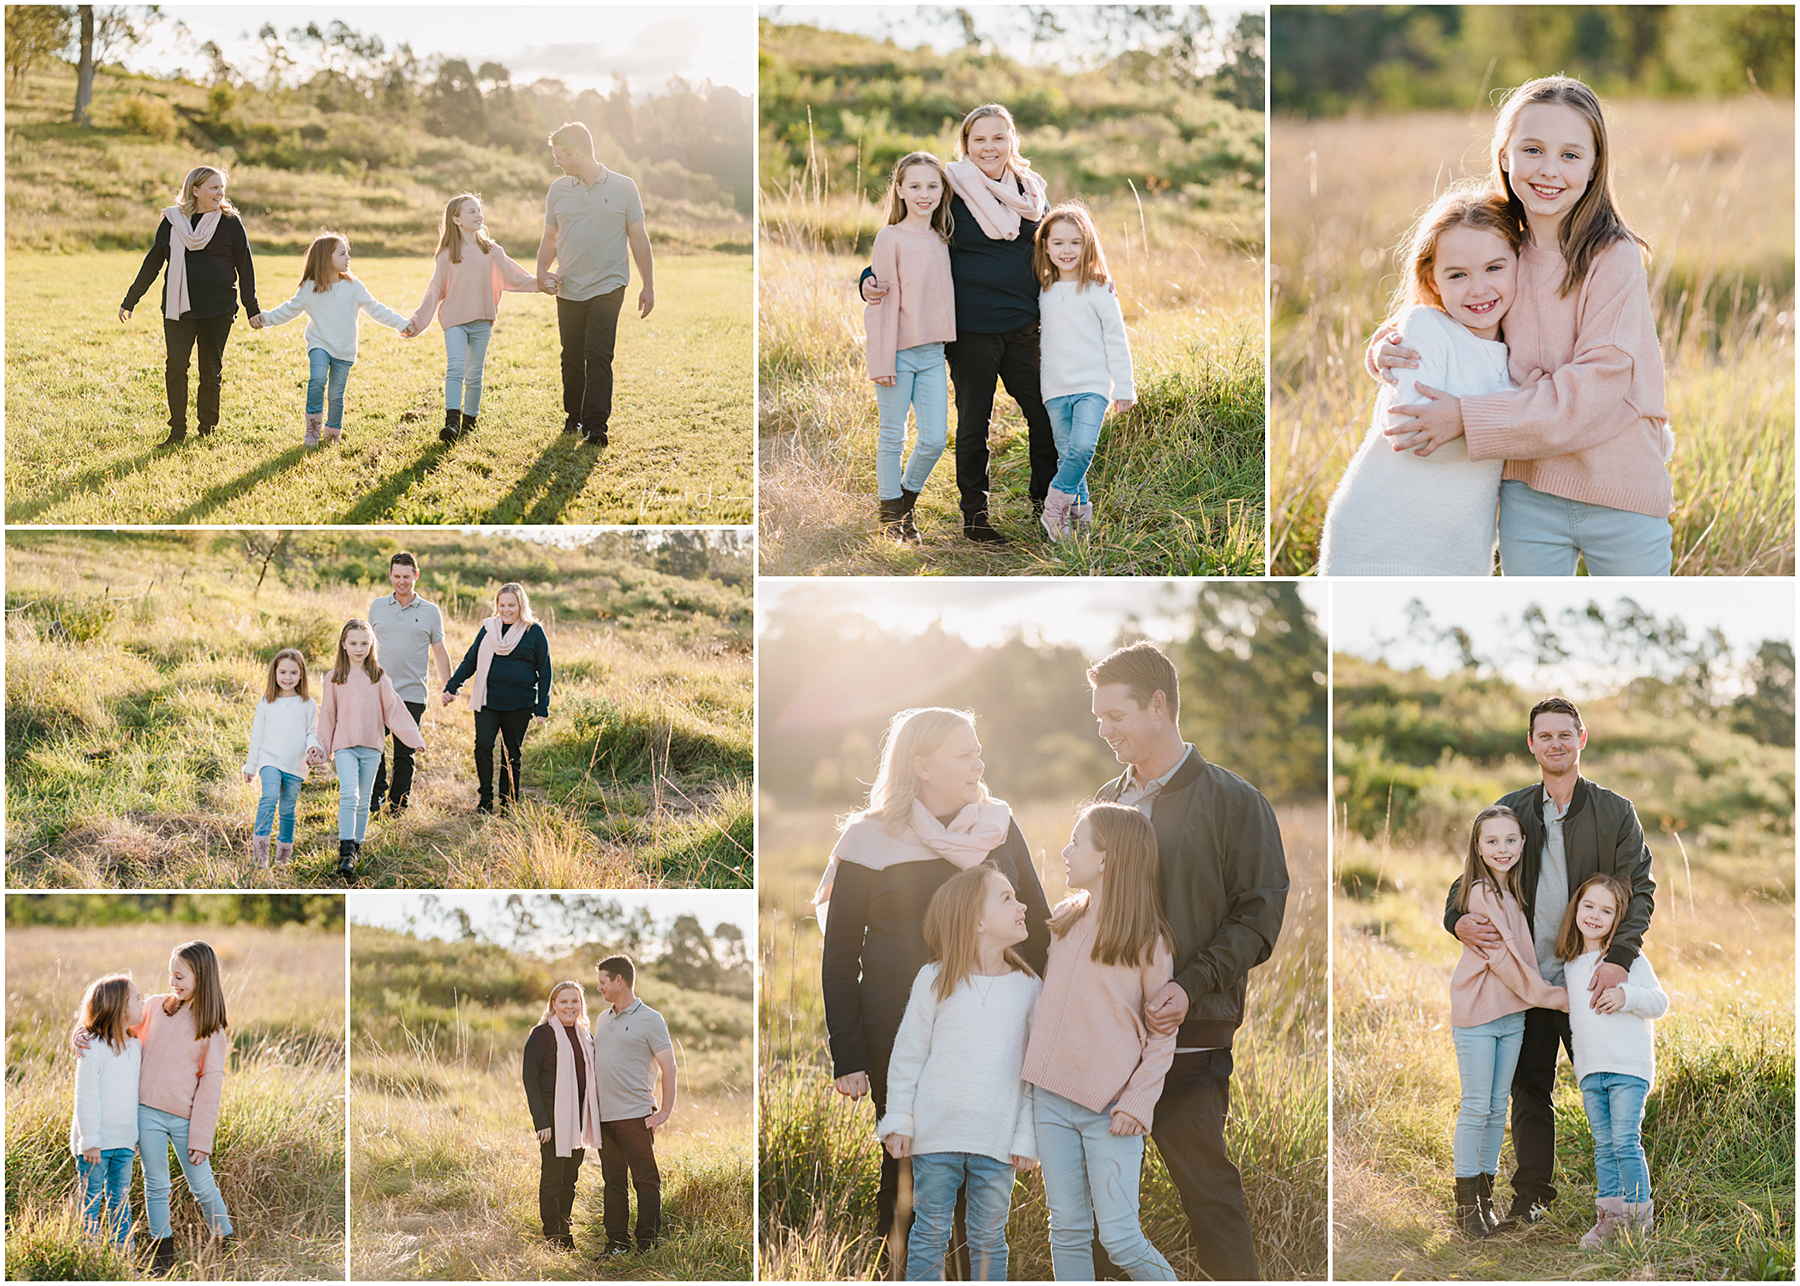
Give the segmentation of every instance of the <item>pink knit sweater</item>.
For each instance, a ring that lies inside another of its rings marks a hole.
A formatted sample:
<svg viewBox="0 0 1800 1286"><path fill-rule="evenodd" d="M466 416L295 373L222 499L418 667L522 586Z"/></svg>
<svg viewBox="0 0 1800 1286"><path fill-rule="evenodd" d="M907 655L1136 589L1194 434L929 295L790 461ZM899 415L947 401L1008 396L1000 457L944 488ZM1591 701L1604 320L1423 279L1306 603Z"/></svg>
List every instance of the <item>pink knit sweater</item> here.
<svg viewBox="0 0 1800 1286"><path fill-rule="evenodd" d="M1478 881L1469 891L1468 912L1483 915L1502 933L1502 947L1489 951L1486 961L1466 945L1453 974L1450 987L1452 1026L1471 1027L1531 1008L1569 1009L1567 989L1547 985L1539 971L1531 930L1520 903L1508 894L1498 893L1484 881Z"/></svg>
<svg viewBox="0 0 1800 1286"><path fill-rule="evenodd" d="M891 287L883 302L865 307L868 373L872 379L895 376L895 356L899 350L936 342L951 342L956 339L955 302L948 247L933 230L919 231L894 223L878 231L872 253L872 269L877 280Z"/></svg>
<svg viewBox="0 0 1800 1286"><path fill-rule="evenodd" d="M477 247L465 242L460 263L451 264L447 250L436 254L434 272L421 303L409 321L415 335L427 328L435 312L441 328L478 320L496 319L502 292L537 292L537 277L510 258L496 242L485 255Z"/></svg>
<svg viewBox="0 0 1800 1286"><path fill-rule="evenodd" d="M1160 943L1150 964L1139 967L1101 964L1092 957L1100 916L1090 909L1060 938L1052 934L1044 983L1022 1072L1023 1079L1099 1113L1116 1099L1118 1109L1149 1126L1174 1054L1176 1032L1156 1037L1143 1022L1146 1003L1173 977L1172 954L1166 943Z"/></svg>
<svg viewBox="0 0 1800 1286"><path fill-rule="evenodd" d="M133 1033L141 1037L143 1052L139 1083L139 1103L189 1119L189 1148L196 1151L213 1152L224 1079L229 1059L229 1043L225 1030L216 1031L205 1040L196 1039L197 1026L191 1005L184 1005L171 1016L164 1013L165 995L145 997L145 1019Z"/></svg>
<svg viewBox="0 0 1800 1286"><path fill-rule="evenodd" d="M386 731L391 729L397 738L415 750L424 749L424 743L417 724L395 691L388 675L384 673L378 685L371 683L362 667L352 667L343 685L333 683L327 670L322 686L323 694L317 726L317 738L328 756L348 747L380 747L384 744Z"/></svg>

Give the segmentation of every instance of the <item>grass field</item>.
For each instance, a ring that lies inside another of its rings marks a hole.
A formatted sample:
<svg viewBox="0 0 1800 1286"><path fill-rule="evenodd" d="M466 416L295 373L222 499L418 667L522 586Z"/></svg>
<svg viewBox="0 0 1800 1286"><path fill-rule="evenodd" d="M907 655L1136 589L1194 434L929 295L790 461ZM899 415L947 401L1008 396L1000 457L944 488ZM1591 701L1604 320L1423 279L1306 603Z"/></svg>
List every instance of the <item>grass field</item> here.
<svg viewBox="0 0 1800 1286"><path fill-rule="evenodd" d="M173 1276L198 1280L342 1279L345 1258L344 1039L344 940L341 932L206 925L198 933L220 956L233 1044L212 1165L236 1232L227 1251L215 1245L182 1181L176 1178L171 1203L179 1260ZM151 924L73 929L9 928L6 934L6 1275L19 1279L129 1279L149 1272L111 1247L82 1235L68 1135L74 1064L66 1043L81 991L99 973L129 967L146 995L166 990L168 954L175 945L195 935L195 926ZM141 1160L134 1170L132 1205L139 1248L146 1244Z"/></svg>
<svg viewBox="0 0 1800 1286"><path fill-rule="evenodd" d="M765 795L760 804L761 915L760 1084L761 1277L771 1280L865 1279L873 1276L879 1247L873 1232L879 1148L870 1105L844 1099L833 1090L819 983L821 936L809 901L836 834L831 815L823 810L782 810ZM1270 1280L1323 1279L1326 1269L1327 1068L1320 1054L1326 1031L1325 814L1323 805L1278 809L1292 880L1283 931L1273 958L1251 973L1247 1020L1236 1041L1228 1142L1241 1172L1263 1275ZM1175 1189L1153 1147L1147 1153L1141 1209L1145 1229L1185 1281L1196 1277ZM1010 1275L1021 1280L1050 1278L1047 1214L1040 1175L1030 1174L1016 1187L1009 1229ZM1052 904L1066 892L1058 861L1074 805L1038 803L1015 810Z"/></svg>
<svg viewBox="0 0 1800 1286"><path fill-rule="evenodd" d="M382 587L336 582L295 590L272 579L257 593L254 570L233 559L230 535L104 536L15 532L7 542L7 883L12 887L327 887L335 885L337 784L330 768L313 771L300 795L294 861L269 873L254 870L246 854L260 788L239 775L268 657L285 645L304 649L316 684L346 618L363 615ZM525 804L508 819L474 815L473 718L465 703L428 709L412 807L401 819L370 822L361 879L385 887L619 888L679 884L749 887L752 882L752 681L747 593L569 553L566 574L541 547L499 540L483 549L451 534L409 533L406 543L440 579L423 590L443 608L453 665L474 637L490 583L469 583L452 602L446 569L457 556L492 570L521 567L549 637L555 669L550 722L527 735L524 753Z"/></svg>
<svg viewBox="0 0 1800 1286"><path fill-rule="evenodd" d="M503 302L490 347L478 430L453 446L442 444L444 345L437 326L412 341L364 318L358 361L348 381L342 444L309 452L301 446L307 370L303 319L256 332L240 315L226 349L220 431L198 440L190 383L190 438L181 449L156 450L167 431L158 284L123 326L115 315L142 255L113 251L47 255L8 252L6 291L6 512L13 524L411 523L748 523L751 513L751 262L743 255L666 256L657 262L657 306L647 320L635 316L636 278L619 323L610 445L599 451L564 433L555 302L546 295L516 294ZM431 276L428 258L354 258L352 269L384 303L410 314ZM298 279L302 255L292 252L258 257L258 299L265 309L287 300ZM507 249L529 267L536 243L514 242ZM156 224L148 204L142 218L145 246Z"/></svg>
<svg viewBox="0 0 1800 1286"><path fill-rule="evenodd" d="M1746 98L1721 103L1628 101L1607 104L1617 196L1627 220L1652 245L1651 294L1665 363L1667 408L1678 440L1674 460L1674 571L1683 575L1792 575L1794 564L1794 102ZM1452 178L1485 173L1490 113L1443 113L1311 121L1277 119L1271 126L1271 572L1282 576L1312 572L1326 504L1367 428L1377 387L1362 371L1363 347L1384 316L1397 271L1391 251L1419 209Z"/></svg>

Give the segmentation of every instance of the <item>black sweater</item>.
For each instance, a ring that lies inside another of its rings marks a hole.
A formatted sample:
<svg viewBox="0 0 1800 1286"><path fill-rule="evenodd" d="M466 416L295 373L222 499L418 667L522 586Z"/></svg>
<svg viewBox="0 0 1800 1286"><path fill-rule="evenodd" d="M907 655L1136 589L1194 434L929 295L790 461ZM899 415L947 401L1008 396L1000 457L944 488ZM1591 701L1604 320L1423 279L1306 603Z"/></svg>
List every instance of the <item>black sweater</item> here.
<svg viewBox="0 0 1800 1286"><path fill-rule="evenodd" d="M868 1046L891 1049L917 974L928 958L922 932L924 912L936 890L959 871L950 861L936 860L899 863L879 872L852 862L841 862L834 881L823 947L822 984L835 1078L868 1069ZM1028 938L1015 949L1041 978L1049 944L1047 901L1022 833L1014 822L1004 843L987 856L1011 881L1027 912Z"/></svg>
<svg viewBox="0 0 1800 1286"><path fill-rule="evenodd" d="M236 216L222 215L208 244L202 250L187 252L185 265L191 308L182 314L182 320L236 315L237 288L241 288L246 314L253 317L260 312L256 296L253 262L244 226ZM171 227L166 217L160 221L154 241L121 305L128 311L134 310L169 258ZM166 317L167 285L166 278L159 308Z"/></svg>
<svg viewBox="0 0 1800 1286"><path fill-rule="evenodd" d="M558 1062L558 1043L549 1023L560 1020L552 1018L533 1028L528 1037L523 1056L523 1083L535 1130L554 1128L555 1091ZM576 1056L574 1066L578 1110L584 1102L587 1090L586 1060ZM577 1027L568 1033L572 1049L578 1037Z"/></svg>
<svg viewBox="0 0 1800 1286"><path fill-rule="evenodd" d="M954 227L949 243L957 334L1004 334L1039 321L1040 286L1033 269L1034 240L1039 221L1022 219L1016 240L989 239L961 197L953 194L950 209ZM866 267L859 282L873 276L873 269Z"/></svg>
<svg viewBox="0 0 1800 1286"><path fill-rule="evenodd" d="M548 716L552 673L547 637L539 624L533 623L510 654L495 654L488 675L485 707L497 711L533 709L537 715ZM447 685L446 691L453 694L476 673L484 623Z"/></svg>

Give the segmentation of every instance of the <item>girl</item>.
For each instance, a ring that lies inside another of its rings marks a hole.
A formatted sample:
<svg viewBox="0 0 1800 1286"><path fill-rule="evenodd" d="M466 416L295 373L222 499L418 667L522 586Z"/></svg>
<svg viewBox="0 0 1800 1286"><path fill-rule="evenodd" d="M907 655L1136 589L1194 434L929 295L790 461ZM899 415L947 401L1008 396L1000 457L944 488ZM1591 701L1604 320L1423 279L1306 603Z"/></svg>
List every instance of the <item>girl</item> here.
<svg viewBox="0 0 1800 1286"><path fill-rule="evenodd" d="M335 763L340 789L339 823L340 845L338 873L346 879L354 878L362 840L366 832L375 774L387 730L417 751L425 748L419 728L377 661L374 631L366 621L352 617L341 630L334 666L323 694L317 729L320 751L309 751L309 762L320 762L329 755Z"/></svg>
<svg viewBox="0 0 1800 1286"><path fill-rule="evenodd" d="M463 682L470 680L470 708L475 714L476 738L474 752L479 784L478 813L493 814L495 806L493 749L496 739L503 739L503 759L499 796L502 809L509 807L519 796L522 768L522 741L534 717L540 725L547 722L552 673L547 637L531 611L525 589L511 581L496 592L494 617L487 618L443 692L443 705L450 706Z"/></svg>
<svg viewBox="0 0 1800 1286"><path fill-rule="evenodd" d="M1502 569L1509 575L1571 575L1581 558L1594 575L1668 575L1671 568L1673 494L1667 462L1674 449L1664 399L1663 364L1647 287L1644 241L1627 227L1613 198L1606 127L1597 96L1581 81L1558 75L1528 82L1508 97L1495 126L1490 183L1526 230L1518 272L1518 298L1506 336L1516 389L1461 398L1417 380L1425 404L1392 408L1400 420L1386 431L1397 447L1425 456L1458 437L1466 438L1471 460L1507 460L1501 486L1499 530ZM1419 354L1385 332L1377 337L1376 366L1417 366Z"/></svg>
<svg viewBox="0 0 1800 1286"><path fill-rule="evenodd" d="M166 349L165 382L170 432L160 446L173 447L186 441L188 392L187 375L192 354L199 348L198 426L201 437L209 435L219 423L223 352L237 311L237 289L241 289L246 316L258 316L253 262L244 227L226 194L226 172L203 164L192 169L184 179L177 203L162 210L154 241L117 314L125 324L164 262L168 263L162 300Z"/></svg>
<svg viewBox="0 0 1800 1286"><path fill-rule="evenodd" d="M1645 1101L1655 1078L1655 1043L1652 1021L1666 1013L1670 1003L1646 957L1640 953L1630 961L1626 980L1591 998L1587 990L1597 968L1606 958L1616 926L1631 902L1630 890L1614 875L1599 872L1587 878L1569 901L1556 942L1556 955L1564 961L1568 994L1582 998L1570 1007L1572 1056L1595 1146L1597 1224L1580 1239L1581 1249L1600 1250L1615 1231L1627 1226L1647 1231L1653 1227L1654 1203L1640 1134Z"/></svg>
<svg viewBox="0 0 1800 1286"><path fill-rule="evenodd" d="M1495 805L1480 811L1472 826L1462 876L1453 892L1455 910L1483 914L1500 932L1503 945L1484 956L1466 946L1451 978L1451 1018L1460 1082L1460 1108L1452 1136L1457 1222L1468 1236L1482 1238L1514 1226L1495 1213L1491 1193L1502 1144L1513 1076L1523 1041L1527 1008L1569 1009L1569 991L1548 985L1540 974L1531 930L1521 900L1518 867L1524 855L1524 835L1518 816L1507 806Z"/></svg>
<svg viewBox="0 0 1800 1286"><path fill-rule="evenodd" d="M1096 1227L1109 1259L1134 1280L1175 1280L1175 1272L1142 1231L1139 1215L1139 1179L1146 1135L1174 1053L1176 1034L1152 1035L1144 1022L1145 1005L1173 976L1172 938L1157 903L1157 843L1150 820L1134 807L1098 802L1082 810L1063 854L1068 885L1075 892L1058 906L1052 918L1048 966L1022 1074L1034 1088L1036 1136L1049 1210L1054 1276L1059 1280L1094 1280L1093 1235Z"/></svg>
<svg viewBox="0 0 1800 1286"><path fill-rule="evenodd" d="M868 372L875 383L880 422L876 460L880 530L884 537L907 543L921 543L913 515L917 500L948 439L948 393L944 344L956 340L955 299L948 245L953 229L948 178L941 163L930 152L910 152L896 164L890 184L887 225L876 234L872 258L876 283L888 293L865 309ZM918 442L902 468L908 406L915 412Z"/></svg>
<svg viewBox="0 0 1800 1286"><path fill-rule="evenodd" d="M1085 477L1097 445L1109 398L1115 415L1134 405L1135 391L1129 345L1115 283L1110 279L1092 219L1084 205L1071 202L1050 209L1036 229L1033 265L1040 289L1039 310L1041 320L1040 385L1053 430L1059 466L1046 497L1041 521L1052 540L1062 540L1074 526L1086 530L1093 513Z"/></svg>
<svg viewBox="0 0 1800 1286"><path fill-rule="evenodd" d="M466 191L446 203L431 281L420 304L400 333L407 339L424 331L435 314L444 334L446 350L445 423L439 438L453 444L460 433L474 430L479 411L485 359L502 292L539 291L538 278L511 259L486 233L480 199Z"/></svg>
<svg viewBox="0 0 1800 1286"><path fill-rule="evenodd" d="M563 1249L575 1249L571 1220L579 1171L587 1148L601 1148L599 1109L601 1087L596 1071L593 1042L584 991L576 981L562 981L552 987L541 1022L529 1034L523 1057L524 1087L541 1151L539 1196L540 1214L545 1240Z"/></svg>
<svg viewBox="0 0 1800 1286"><path fill-rule="evenodd" d="M89 984L80 1002L76 1025L91 1037L87 1051L78 1059L69 1147L77 1159L78 1178L85 1201L87 1228L98 1235L109 1222L113 1237L121 1247L127 1244L131 1227L130 1186L139 1133L139 1085L143 1050L132 1031L144 1022L144 1001L129 972L106 975Z"/></svg>
<svg viewBox="0 0 1800 1286"><path fill-rule="evenodd" d="M296 294L285 303L251 320L254 326L278 326L305 312L309 317L305 338L310 366L305 415L304 446L319 446L322 426L324 442L337 442L341 435L344 392L348 374L357 357L359 308L383 324L400 331L407 323L405 316L375 300L369 289L349 273L350 243L341 233L329 232L319 235L309 248Z"/></svg>
<svg viewBox="0 0 1800 1286"><path fill-rule="evenodd" d="M933 958L916 975L890 1062L888 1110L876 1127L891 1156L912 1159L914 1222L908 1248L907 1280L940 1280L959 1189L966 1189L967 1240L974 1280L1006 1280L1008 1253L1006 1230L1015 1172L1036 1167L1032 1088L1020 1077L1042 983L1012 947L1028 938L1026 910L1006 876L985 862L951 877L934 895L924 918L924 938Z"/></svg>
<svg viewBox="0 0 1800 1286"><path fill-rule="evenodd" d="M292 648L280 650L269 664L264 693L255 710L246 761L241 770L246 783L260 778L262 788L251 845L251 857L260 869L270 864L270 834L279 808L280 830L276 845L276 861L285 862L292 856L296 803L309 766L324 749L317 735L318 705L309 696L307 667L302 652Z"/></svg>
<svg viewBox="0 0 1800 1286"><path fill-rule="evenodd" d="M1324 575L1491 575L1502 462L1494 460L1471 461L1465 443L1451 442L1428 459L1395 449L1385 431L1392 405L1424 400L1404 389L1383 387L1368 431L1330 503L1324 523L1318 572ZM1501 321L1515 298L1521 229L1504 198L1479 187L1466 186L1446 192L1414 223L1401 244L1402 279L1394 300L1394 322L1430 360L1420 380L1462 396L1511 390L1507 346L1498 339Z"/></svg>

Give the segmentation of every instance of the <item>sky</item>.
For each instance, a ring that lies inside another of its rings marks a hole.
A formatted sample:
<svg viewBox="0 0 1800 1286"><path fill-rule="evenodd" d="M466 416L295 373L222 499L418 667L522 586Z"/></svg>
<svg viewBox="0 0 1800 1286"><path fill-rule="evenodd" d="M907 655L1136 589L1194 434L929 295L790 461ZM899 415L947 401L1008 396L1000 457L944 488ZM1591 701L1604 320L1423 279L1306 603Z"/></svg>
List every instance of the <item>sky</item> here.
<svg viewBox="0 0 1800 1286"><path fill-rule="evenodd" d="M733 924L754 941L756 922L755 895L753 891L676 889L635 892L596 890L595 894L619 902L628 912L645 905L660 926L682 914L694 914L709 933L721 922ZM403 930L407 915L418 913L422 892L352 892L348 894L348 917L352 923ZM501 922L500 913L508 893L446 891L433 893L442 908L463 907L478 929L491 929ZM443 937L442 929L419 927L426 937ZM545 890L526 890L533 897Z"/></svg>
<svg viewBox="0 0 1800 1286"><path fill-rule="evenodd" d="M179 41L168 21L157 25L155 38L127 55L127 66L163 74L183 66L193 74L206 66L197 46L211 39L221 47L228 62L255 77L262 69L257 31L267 22L283 33L315 21L322 29L338 18L361 34L378 34L389 47L409 42L415 54L465 58L472 68L491 60L506 66L516 84L525 84L542 77L560 79L574 92L589 88L609 93L615 74L625 74L635 95L659 92L671 75L730 87L748 96L756 92L755 18L747 6L457 5L172 5L163 12L186 25L190 37Z"/></svg>

